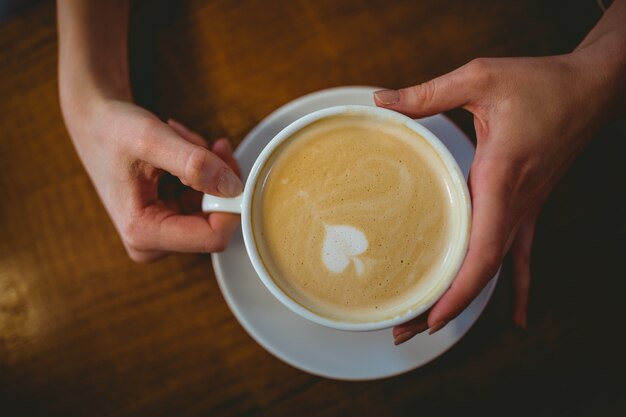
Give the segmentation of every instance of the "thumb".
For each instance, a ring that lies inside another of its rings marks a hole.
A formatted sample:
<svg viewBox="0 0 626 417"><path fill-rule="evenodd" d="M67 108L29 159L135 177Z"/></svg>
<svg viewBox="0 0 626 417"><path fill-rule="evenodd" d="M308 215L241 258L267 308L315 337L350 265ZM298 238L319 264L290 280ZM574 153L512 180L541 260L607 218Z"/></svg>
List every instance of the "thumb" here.
<svg viewBox="0 0 626 417"><path fill-rule="evenodd" d="M219 157L202 146L197 145L183 138L167 124L160 123L136 141L135 152L138 158L158 168L165 170L176 176L185 184L201 192L228 197L238 196L243 191L243 186L239 178L227 164Z"/></svg>
<svg viewBox="0 0 626 417"><path fill-rule="evenodd" d="M388 108L415 118L430 116L436 114L469 104L473 98L474 84L474 65L470 63L454 71L421 84L397 90L382 90L374 92L374 99L377 106Z"/></svg>

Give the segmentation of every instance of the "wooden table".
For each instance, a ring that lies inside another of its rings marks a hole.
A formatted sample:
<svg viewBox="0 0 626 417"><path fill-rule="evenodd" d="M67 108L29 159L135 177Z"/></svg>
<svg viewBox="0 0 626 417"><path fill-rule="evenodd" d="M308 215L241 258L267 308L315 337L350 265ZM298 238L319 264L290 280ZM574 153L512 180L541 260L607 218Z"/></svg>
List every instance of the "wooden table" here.
<svg viewBox="0 0 626 417"><path fill-rule="evenodd" d="M507 264L490 305L472 330L452 350L430 364L400 377L363 383L332 381L308 375L279 361L255 343L232 316L219 291L208 255L174 255L146 266L131 263L75 153L62 122L57 99L55 5L41 1L0 26L0 416L306 416L367 416L447 414L471 411L501 415L624 415L626 403L624 324L624 214L626 119L623 113L601 131L555 191L540 218L533 255L533 280L528 331L517 330L510 321L511 289ZM239 144L249 130L278 106L311 91L342 85L373 85L398 87L415 84L457 67L475 57L556 54L571 50L601 15L595 0L457 1L226 1L146 2L134 5L131 33L133 82L138 101L162 117L175 117L210 138L226 135ZM450 114L469 135L474 134L470 117L461 111Z"/></svg>

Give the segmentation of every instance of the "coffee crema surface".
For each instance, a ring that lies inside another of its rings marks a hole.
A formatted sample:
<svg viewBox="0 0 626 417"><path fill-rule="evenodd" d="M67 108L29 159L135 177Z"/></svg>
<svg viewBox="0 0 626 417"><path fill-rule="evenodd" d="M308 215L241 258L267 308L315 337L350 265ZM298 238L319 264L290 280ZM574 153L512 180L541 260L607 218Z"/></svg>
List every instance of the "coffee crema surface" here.
<svg viewBox="0 0 626 417"><path fill-rule="evenodd" d="M277 149L266 163L253 202L252 220L255 243L264 265L274 281L289 297L306 308L331 319L354 322L380 321L403 314L420 302L415 294L428 292L429 278L441 272L454 231L449 222L452 213L451 178L443 162L433 148L421 135L399 123L356 114L324 118L298 131Z"/></svg>

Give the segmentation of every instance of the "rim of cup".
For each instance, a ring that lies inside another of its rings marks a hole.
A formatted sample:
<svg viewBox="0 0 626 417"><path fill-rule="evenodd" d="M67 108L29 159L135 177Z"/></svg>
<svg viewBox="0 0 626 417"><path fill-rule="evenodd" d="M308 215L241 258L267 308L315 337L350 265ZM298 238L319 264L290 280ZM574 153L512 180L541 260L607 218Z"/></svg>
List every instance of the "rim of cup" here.
<svg viewBox="0 0 626 417"><path fill-rule="evenodd" d="M322 109L308 114L291 123L276 134L258 156L250 172L244 188L241 210L243 236L246 249L255 270L266 288L285 306L295 313L308 320L327 327L339 330L360 331L372 331L391 327L405 322L417 317L429 309L443 294L449 287L461 266L468 247L471 221L471 205L469 191L464 177L455 159L447 148L431 131L411 118L394 111L378 107L358 105L343 105ZM435 149L448 171L459 200L459 207L454 209L454 213L460 216L459 237L450 242L453 246L447 255L452 260L446 261L445 278L437 283L434 288L421 294L424 301L405 313L378 321L364 322L356 322L336 320L316 313L296 302L275 283L262 260L256 245L252 224L252 205L257 181L266 163L278 148L295 133L314 122L332 116L351 113L367 115L380 119L387 119L405 126L420 135Z"/></svg>

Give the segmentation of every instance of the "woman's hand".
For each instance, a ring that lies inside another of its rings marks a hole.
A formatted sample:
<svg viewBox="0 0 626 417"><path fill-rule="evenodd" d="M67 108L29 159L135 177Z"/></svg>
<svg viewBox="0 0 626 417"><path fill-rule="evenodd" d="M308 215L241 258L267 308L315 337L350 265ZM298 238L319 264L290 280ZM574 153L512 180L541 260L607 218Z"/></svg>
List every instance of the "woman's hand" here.
<svg viewBox="0 0 626 417"><path fill-rule="evenodd" d="M616 0L575 51L567 55L537 58L510 58L478 59L450 73L420 85L399 90L384 90L374 94L377 105L393 109L414 117L423 117L461 107L473 113L477 140L477 150L470 171L469 186L472 197L473 217L468 253L451 287L427 314L393 329L395 343L399 344L428 329L434 333L463 311L496 273L505 254L510 250L512 254L515 293L512 318L520 327L526 327L530 279L530 256L536 218L549 193L571 163L602 123L617 111L623 110L626 82L626 0Z"/></svg>
<svg viewBox="0 0 626 417"><path fill-rule="evenodd" d="M239 172L228 141L224 139L216 141L210 151L205 140L176 122L164 123L149 112L133 104L128 71L128 34L129 0L98 2L87 0L60 0L57 5L59 38L59 83L61 107L68 130L80 157L115 225L131 258L137 261L148 261L171 251L188 252L208 252L223 250L238 222L238 216L220 213L207 215L200 212L201 193L235 196L243 190L238 176ZM183 190L166 171L190 187Z"/></svg>
<svg viewBox="0 0 626 417"><path fill-rule="evenodd" d="M242 190L239 171L227 139L217 140L209 151L207 142L200 136L174 121L163 123L149 112L131 103L107 99L94 99L81 106L66 106L64 112L69 130L81 159L114 223L131 258L136 261L148 261L169 252L209 252L223 250L239 221L236 215L222 213L204 214L199 210L202 192L230 197L238 195ZM190 188L177 186L170 177L164 177L165 172L169 172Z"/></svg>
<svg viewBox="0 0 626 417"><path fill-rule="evenodd" d="M414 117L424 117L462 106L473 114L477 138L477 150L470 172L469 181L473 210L472 230L467 255L451 287L426 315L395 328L393 333L397 345L429 328L431 333L440 329L465 309L497 272L505 254L511 249L513 262L515 295L513 318L518 325L526 327L530 274L530 256L536 218L549 193L597 128L609 94L597 85L580 64L586 59L582 53L542 58L512 58L478 59L450 73L420 85L399 90L386 90L374 93L377 104Z"/></svg>

